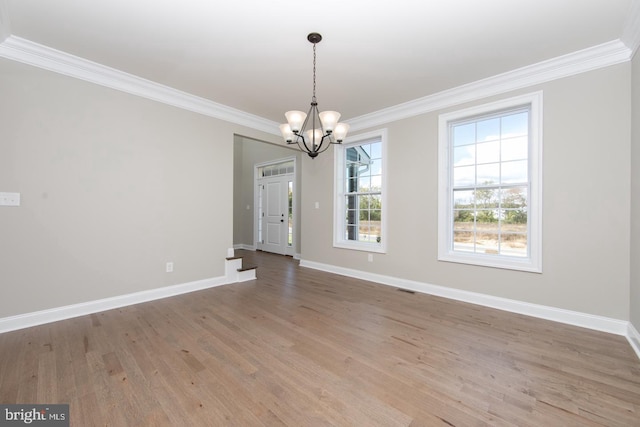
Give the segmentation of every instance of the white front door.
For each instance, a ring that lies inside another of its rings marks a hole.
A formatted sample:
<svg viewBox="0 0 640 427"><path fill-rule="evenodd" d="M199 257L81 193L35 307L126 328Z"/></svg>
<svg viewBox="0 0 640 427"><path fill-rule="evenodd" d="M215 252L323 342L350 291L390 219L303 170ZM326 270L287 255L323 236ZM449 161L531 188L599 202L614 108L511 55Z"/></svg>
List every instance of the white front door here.
<svg viewBox="0 0 640 427"><path fill-rule="evenodd" d="M292 180L292 175L282 175L258 180L259 202L259 228L261 236L256 248L266 251L286 255L291 253L290 234L290 192Z"/></svg>

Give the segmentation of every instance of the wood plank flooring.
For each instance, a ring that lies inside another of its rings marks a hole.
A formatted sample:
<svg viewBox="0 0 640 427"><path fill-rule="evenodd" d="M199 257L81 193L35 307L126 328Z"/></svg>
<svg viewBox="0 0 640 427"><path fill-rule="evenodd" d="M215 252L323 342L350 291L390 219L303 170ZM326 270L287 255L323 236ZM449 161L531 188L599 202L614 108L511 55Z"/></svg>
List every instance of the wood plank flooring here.
<svg viewBox="0 0 640 427"><path fill-rule="evenodd" d="M241 251L248 264L258 265L258 279L17 331L0 334L0 403L69 403L72 426L496 426L640 426L640 362L625 338L422 294L401 292L394 288L302 268L290 257Z"/></svg>

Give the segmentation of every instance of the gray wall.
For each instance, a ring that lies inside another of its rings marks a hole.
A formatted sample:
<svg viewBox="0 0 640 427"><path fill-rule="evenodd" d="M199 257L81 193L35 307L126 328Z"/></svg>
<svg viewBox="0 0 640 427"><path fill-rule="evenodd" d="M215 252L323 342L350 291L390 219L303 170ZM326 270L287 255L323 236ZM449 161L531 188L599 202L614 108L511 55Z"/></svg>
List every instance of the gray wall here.
<svg viewBox="0 0 640 427"><path fill-rule="evenodd" d="M280 138L11 61L0 59L0 190L22 193L22 207L0 209L0 279L4 297L0 299L0 317L4 317L223 275L226 249L234 244L234 208L243 195L235 195L230 178L238 175L234 134L276 143ZM367 262L367 253L332 248L333 158L330 151L314 160L301 157L302 259L620 319L630 319L640 327L640 273L637 260L640 245L638 227L630 221L640 212L638 126L638 55L632 64L622 64L487 99L476 104L540 89L544 90L544 167L543 274L538 274L437 262L437 111L389 124L388 193L388 254L375 254L373 263ZM633 151L631 147L631 90L633 68ZM164 273L166 261L175 262L175 273Z"/></svg>
<svg viewBox="0 0 640 427"><path fill-rule="evenodd" d="M630 64L626 63L559 80L484 100L422 115L382 126L388 128L388 212L388 254L374 254L374 263L369 263L365 252L332 248L332 242L333 176L333 155L324 155L312 162L304 161L302 210L303 228L302 259L426 283L625 320L629 319L630 223ZM538 274L442 262L437 261L437 121L440 113L534 91L544 90L543 219L543 274ZM320 202L320 209L313 208L316 201Z"/></svg>
<svg viewBox="0 0 640 427"><path fill-rule="evenodd" d="M297 255L300 251L300 192L301 156L299 150L248 138L240 136L236 136L234 144L234 226L233 240L234 245L242 245L255 246L254 237L254 165L274 160L293 157L297 157L297 179L298 185L295 191L295 208L296 218L294 218L295 232L294 250ZM246 209L248 205L251 209Z"/></svg>
<svg viewBox="0 0 640 427"><path fill-rule="evenodd" d="M227 248L232 247L233 149L234 132L266 140L278 140L274 136L8 60L0 60L0 191L21 193L21 207L0 207L0 318L25 313L224 275L224 260ZM165 273L166 261L174 262L174 273Z"/></svg>
<svg viewBox="0 0 640 427"><path fill-rule="evenodd" d="M637 219L640 218L640 54L636 51L632 64L632 119L631 162L631 279L631 290L630 301L631 321L637 331L640 331L640 221Z"/></svg>

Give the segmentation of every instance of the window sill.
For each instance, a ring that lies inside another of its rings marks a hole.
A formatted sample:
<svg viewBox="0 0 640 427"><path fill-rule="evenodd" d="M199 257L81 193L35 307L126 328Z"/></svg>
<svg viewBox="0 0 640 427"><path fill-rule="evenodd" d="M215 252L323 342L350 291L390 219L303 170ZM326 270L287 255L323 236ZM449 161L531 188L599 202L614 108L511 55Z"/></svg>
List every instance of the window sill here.
<svg viewBox="0 0 640 427"><path fill-rule="evenodd" d="M438 256L438 261L450 262L487 267L513 270L536 273L542 273L542 268L540 263L537 263L528 258L524 258L520 260L509 257L493 256L485 256L474 254L465 254L450 252L449 253Z"/></svg>
<svg viewBox="0 0 640 427"><path fill-rule="evenodd" d="M355 250L367 252L386 254L386 248L382 244L374 243L351 242L345 241L333 242L333 247L337 248Z"/></svg>

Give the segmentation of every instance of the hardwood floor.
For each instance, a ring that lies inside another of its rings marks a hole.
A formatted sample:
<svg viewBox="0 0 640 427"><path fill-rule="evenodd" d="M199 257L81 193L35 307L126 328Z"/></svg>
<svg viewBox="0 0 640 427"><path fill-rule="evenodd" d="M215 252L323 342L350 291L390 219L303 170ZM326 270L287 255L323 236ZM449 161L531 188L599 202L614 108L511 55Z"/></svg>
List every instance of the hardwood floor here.
<svg viewBox="0 0 640 427"><path fill-rule="evenodd" d="M640 426L640 362L624 337L579 328L431 296L398 291L394 288L298 267L293 259L276 255L241 251L248 264L258 265L258 280L234 284L0 335L0 403L70 403L71 426L225 426L229 425L346 426Z"/></svg>

